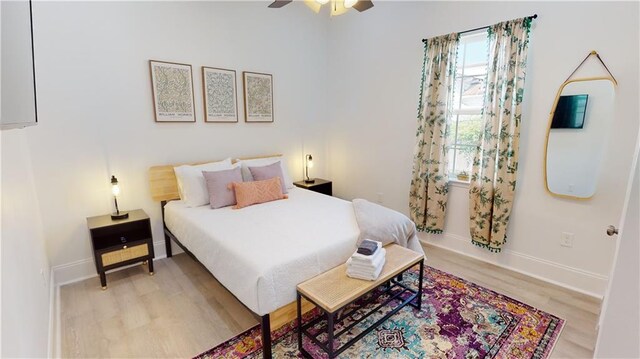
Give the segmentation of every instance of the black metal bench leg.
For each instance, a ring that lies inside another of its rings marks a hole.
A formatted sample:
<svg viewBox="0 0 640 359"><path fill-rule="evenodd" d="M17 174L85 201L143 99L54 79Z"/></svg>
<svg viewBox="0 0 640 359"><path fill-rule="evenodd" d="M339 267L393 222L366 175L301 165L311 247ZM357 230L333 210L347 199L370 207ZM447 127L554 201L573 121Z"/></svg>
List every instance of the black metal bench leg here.
<svg viewBox="0 0 640 359"><path fill-rule="evenodd" d="M424 259L420 261L420 268L418 288L417 299L417 310L421 310L422 299L423 285L424 265Z"/></svg>
<svg viewBox="0 0 640 359"><path fill-rule="evenodd" d="M261 317L261 330L263 349L263 359L271 359L272 357L271 339L270 322L270 315L266 314Z"/></svg>
<svg viewBox="0 0 640 359"><path fill-rule="evenodd" d="M302 334L302 321L301 300L301 296L299 292L298 291L296 295L297 309L297 326L298 334L297 332L298 346L299 350L301 353L303 349Z"/></svg>
<svg viewBox="0 0 640 359"><path fill-rule="evenodd" d="M334 317L335 313L327 313L327 325L328 339L327 343L328 351L328 356L330 359L335 357L334 352Z"/></svg>

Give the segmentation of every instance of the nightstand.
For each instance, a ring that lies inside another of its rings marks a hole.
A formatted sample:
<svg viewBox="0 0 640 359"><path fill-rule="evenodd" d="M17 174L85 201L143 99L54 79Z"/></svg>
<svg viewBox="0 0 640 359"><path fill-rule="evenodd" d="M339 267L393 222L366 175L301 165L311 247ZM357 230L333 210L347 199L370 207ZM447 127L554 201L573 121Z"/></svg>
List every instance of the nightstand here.
<svg viewBox="0 0 640 359"><path fill-rule="evenodd" d="M314 183L305 183L305 181L300 181L294 182L295 186L313 191L327 195L332 196L332 182L330 181L318 178L315 178Z"/></svg>
<svg viewBox="0 0 640 359"><path fill-rule="evenodd" d="M119 220L112 220L110 215L87 217L87 224L90 232L96 267L103 290L107 288L106 279L106 271L139 262L148 262L149 274L153 275L153 262L154 255L152 235L149 216L142 210L138 209L129 212L128 218Z"/></svg>

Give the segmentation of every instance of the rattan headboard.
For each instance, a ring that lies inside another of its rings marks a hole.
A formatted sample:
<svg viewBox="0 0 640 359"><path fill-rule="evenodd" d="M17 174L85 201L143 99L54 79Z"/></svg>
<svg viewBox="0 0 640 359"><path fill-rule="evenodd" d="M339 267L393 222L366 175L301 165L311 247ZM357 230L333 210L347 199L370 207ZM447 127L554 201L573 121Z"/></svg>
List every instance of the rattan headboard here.
<svg viewBox="0 0 640 359"><path fill-rule="evenodd" d="M149 168L149 180L152 199L155 201L167 201L180 199L177 181L173 168L177 166L184 165L184 164L177 164L153 166ZM234 164L239 160L245 160L272 157L278 157L283 156L280 154L275 154L271 155L258 156L250 157L246 157L232 160ZM188 164L192 165L202 164L213 161L203 161L205 162L189 163Z"/></svg>

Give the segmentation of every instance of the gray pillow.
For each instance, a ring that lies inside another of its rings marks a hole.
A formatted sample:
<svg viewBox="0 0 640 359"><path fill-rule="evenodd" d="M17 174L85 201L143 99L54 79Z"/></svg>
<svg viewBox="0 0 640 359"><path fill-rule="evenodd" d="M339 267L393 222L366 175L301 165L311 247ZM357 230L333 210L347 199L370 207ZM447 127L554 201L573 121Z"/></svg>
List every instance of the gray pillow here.
<svg viewBox="0 0 640 359"><path fill-rule="evenodd" d="M242 182L241 168L238 166L236 168L211 172L212 171L203 171L203 175L205 180L209 196L211 208L215 209L237 204L236 203L235 193L233 188L229 188L229 184L233 182Z"/></svg>
<svg viewBox="0 0 640 359"><path fill-rule="evenodd" d="M279 177L282 188L282 193L286 194L288 191L285 183L281 165L279 161L269 165L257 167L248 167L254 180L257 181L267 180L272 178Z"/></svg>

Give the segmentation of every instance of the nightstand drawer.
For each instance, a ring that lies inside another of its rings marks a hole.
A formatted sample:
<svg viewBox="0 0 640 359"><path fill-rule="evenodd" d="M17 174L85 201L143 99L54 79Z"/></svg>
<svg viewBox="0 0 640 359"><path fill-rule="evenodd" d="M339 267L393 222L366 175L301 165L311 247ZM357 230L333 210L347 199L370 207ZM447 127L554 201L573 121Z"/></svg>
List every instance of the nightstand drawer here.
<svg viewBox="0 0 640 359"><path fill-rule="evenodd" d="M128 260L146 256L149 254L148 244L146 242L145 244L137 245L132 247L128 247L125 245L123 249L110 252L103 253L101 256L103 266L108 266L114 264L123 262Z"/></svg>
<svg viewBox="0 0 640 359"><path fill-rule="evenodd" d="M144 240L151 238L151 233L148 221L140 221L136 222L127 223L117 226L113 226L98 228L91 230L94 247L97 250L103 249L128 243Z"/></svg>

